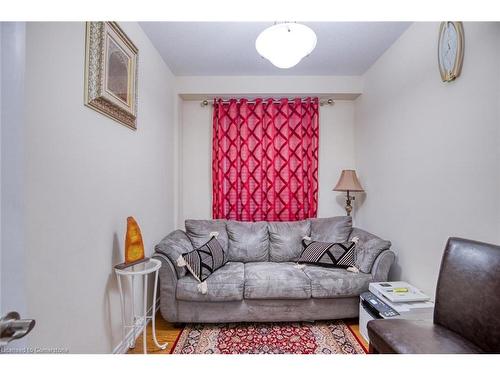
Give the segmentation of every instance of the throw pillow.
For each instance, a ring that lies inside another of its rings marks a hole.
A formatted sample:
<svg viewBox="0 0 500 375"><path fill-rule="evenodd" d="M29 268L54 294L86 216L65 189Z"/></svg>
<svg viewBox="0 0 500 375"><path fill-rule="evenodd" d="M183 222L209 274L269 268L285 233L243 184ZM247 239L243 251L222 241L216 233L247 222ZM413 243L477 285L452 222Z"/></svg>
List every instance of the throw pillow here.
<svg viewBox="0 0 500 375"><path fill-rule="evenodd" d="M307 263L325 267L347 268L355 266L355 242L351 241L342 243L336 242L331 243L327 242L313 241L306 239L303 240L304 249L298 261L299 264Z"/></svg>
<svg viewBox="0 0 500 375"><path fill-rule="evenodd" d="M209 241L200 247L190 252L183 254L181 258L178 260L177 265L181 266L185 265L194 278L200 282L198 288L201 293L206 294L207 290L206 279L214 272L223 266L227 263L227 255L219 242L215 236L212 236Z"/></svg>

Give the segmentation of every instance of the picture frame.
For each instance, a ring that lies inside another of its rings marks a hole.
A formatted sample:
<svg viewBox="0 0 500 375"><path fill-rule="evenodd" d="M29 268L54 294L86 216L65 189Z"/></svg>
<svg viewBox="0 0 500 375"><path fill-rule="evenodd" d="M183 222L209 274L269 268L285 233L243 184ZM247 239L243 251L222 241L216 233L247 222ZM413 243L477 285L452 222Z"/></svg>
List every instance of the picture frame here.
<svg viewBox="0 0 500 375"><path fill-rule="evenodd" d="M86 22L85 84L85 92L84 99L85 105L134 130L137 130L137 107L138 49L116 22L105 22Z"/></svg>

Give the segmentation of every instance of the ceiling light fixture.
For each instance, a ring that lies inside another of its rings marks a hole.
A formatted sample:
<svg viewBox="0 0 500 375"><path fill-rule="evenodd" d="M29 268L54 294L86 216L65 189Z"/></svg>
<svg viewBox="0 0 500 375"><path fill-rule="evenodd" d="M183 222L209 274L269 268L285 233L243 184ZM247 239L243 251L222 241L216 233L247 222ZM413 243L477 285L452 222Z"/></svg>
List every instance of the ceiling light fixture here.
<svg viewBox="0 0 500 375"><path fill-rule="evenodd" d="M310 28L302 24L296 23L285 22L276 24L263 30L256 39L255 46L258 53L269 61L278 68L287 69L297 65L302 59L313 51L317 42L317 38L315 32Z"/></svg>

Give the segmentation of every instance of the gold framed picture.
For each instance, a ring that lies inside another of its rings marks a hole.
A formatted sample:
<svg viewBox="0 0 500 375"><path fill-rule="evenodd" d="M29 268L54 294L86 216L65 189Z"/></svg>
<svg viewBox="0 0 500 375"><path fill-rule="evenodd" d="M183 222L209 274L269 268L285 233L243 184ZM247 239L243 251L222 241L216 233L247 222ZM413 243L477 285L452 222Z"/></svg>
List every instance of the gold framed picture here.
<svg viewBox="0 0 500 375"><path fill-rule="evenodd" d="M111 118L132 129L137 130L137 87L138 65L138 49L123 31L116 22L86 22L85 85L85 105Z"/></svg>

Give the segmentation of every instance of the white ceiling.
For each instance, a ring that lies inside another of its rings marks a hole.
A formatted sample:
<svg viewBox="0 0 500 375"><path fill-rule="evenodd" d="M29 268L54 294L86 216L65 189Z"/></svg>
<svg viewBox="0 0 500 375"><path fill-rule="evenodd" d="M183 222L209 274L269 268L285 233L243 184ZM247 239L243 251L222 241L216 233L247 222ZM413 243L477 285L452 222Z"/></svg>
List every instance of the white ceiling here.
<svg viewBox="0 0 500 375"><path fill-rule="evenodd" d="M294 67L289 69L279 69L258 55L255 49L255 40L261 31L272 24L264 22L141 22L142 27L175 75L362 75L411 24L407 22L303 22L316 32L318 40L315 50Z"/></svg>

